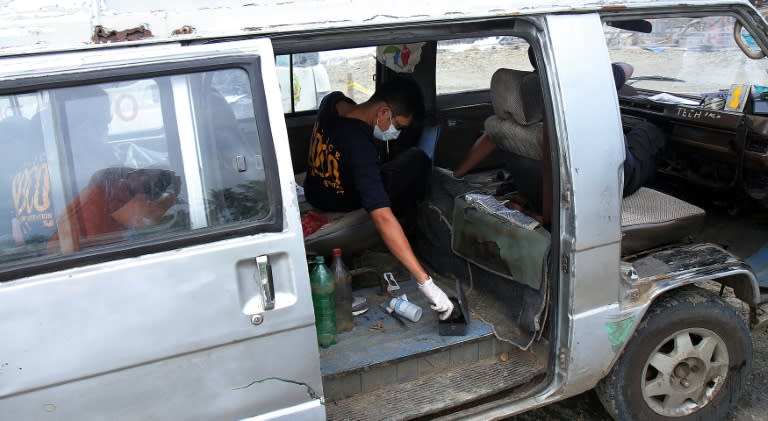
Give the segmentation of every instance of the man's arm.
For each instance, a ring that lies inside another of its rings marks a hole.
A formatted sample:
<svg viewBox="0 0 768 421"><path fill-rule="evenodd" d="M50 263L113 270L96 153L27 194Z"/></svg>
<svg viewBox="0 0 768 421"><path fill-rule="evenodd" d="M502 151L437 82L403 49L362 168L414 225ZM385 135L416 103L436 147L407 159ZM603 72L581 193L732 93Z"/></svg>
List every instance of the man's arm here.
<svg viewBox="0 0 768 421"><path fill-rule="evenodd" d="M431 308L439 313L439 319L444 320L451 316L453 309L453 304L442 290L436 285L417 259L399 222L389 207L375 209L369 213L385 244L393 255L405 266L418 282L420 290L432 304Z"/></svg>
<svg viewBox="0 0 768 421"><path fill-rule="evenodd" d="M461 178L474 168L479 163L485 158L494 150L496 149L496 144L491 140L490 135L483 133L475 142L465 158L455 171L453 172L453 176L457 178Z"/></svg>
<svg viewBox="0 0 768 421"><path fill-rule="evenodd" d="M403 264L420 284L427 280L429 276L420 263L413 252L409 242L399 222L389 207L374 209L370 215L385 244L393 255Z"/></svg>

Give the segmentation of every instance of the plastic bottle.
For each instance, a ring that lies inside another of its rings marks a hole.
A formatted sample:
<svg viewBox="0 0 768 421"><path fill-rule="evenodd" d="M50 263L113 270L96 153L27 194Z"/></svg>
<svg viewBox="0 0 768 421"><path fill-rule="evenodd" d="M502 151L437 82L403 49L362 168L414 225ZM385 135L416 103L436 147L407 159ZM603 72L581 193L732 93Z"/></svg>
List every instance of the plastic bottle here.
<svg viewBox="0 0 768 421"><path fill-rule="evenodd" d="M389 308L396 312L398 314L404 317L413 322L418 322L422 315L422 311L421 307L417 305L412 303L401 297L397 297L391 299L389 303Z"/></svg>
<svg viewBox="0 0 768 421"><path fill-rule="evenodd" d="M318 343L321 347L325 348L336 343L336 322L334 296L334 280L332 274L324 262L324 256L316 256L314 268L310 274L310 282L312 293L312 298L315 316Z"/></svg>
<svg viewBox="0 0 768 421"><path fill-rule="evenodd" d="M352 303L353 299L352 295L351 276L342 259L342 250L334 247L331 268L334 276L335 290L334 294L336 307L336 320L337 332L342 332L350 330L354 327L352 312Z"/></svg>

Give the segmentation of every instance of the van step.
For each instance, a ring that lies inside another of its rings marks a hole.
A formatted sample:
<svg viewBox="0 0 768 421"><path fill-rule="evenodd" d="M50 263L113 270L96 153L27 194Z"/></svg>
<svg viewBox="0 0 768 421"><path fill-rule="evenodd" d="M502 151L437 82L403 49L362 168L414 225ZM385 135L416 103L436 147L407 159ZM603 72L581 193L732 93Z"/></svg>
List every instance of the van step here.
<svg viewBox="0 0 768 421"><path fill-rule="evenodd" d="M538 375L544 373L545 367L543 363L534 358L532 354L520 351L512 351L499 358L489 358L471 364L450 368L427 375L421 376L407 382L389 385L370 392L327 403L326 408L328 420L404 420L427 415L464 404L475 399L483 398L528 382Z"/></svg>

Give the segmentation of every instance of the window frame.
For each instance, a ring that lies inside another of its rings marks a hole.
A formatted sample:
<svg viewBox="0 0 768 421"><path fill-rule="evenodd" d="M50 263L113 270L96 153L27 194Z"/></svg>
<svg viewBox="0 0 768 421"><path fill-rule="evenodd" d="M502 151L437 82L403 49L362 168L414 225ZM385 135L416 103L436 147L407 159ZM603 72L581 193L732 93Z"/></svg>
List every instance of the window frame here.
<svg viewBox="0 0 768 421"><path fill-rule="evenodd" d="M270 211L267 217L258 221L246 221L170 234L165 237L131 242L117 243L80 251L75 253L50 257L45 255L0 267L0 283L23 277L114 260L134 257L243 236L279 232L283 229L283 209L281 185L277 168L277 161L262 74L261 56L254 53L182 59L159 63L109 67L97 70L55 74L0 81L0 95L15 95L66 87L74 87L93 84L168 76L183 76L192 73L238 68L246 72L250 85L254 113L265 172L265 183ZM176 128L180 124L174 117L169 128ZM163 115L166 119L168 111L163 107Z"/></svg>

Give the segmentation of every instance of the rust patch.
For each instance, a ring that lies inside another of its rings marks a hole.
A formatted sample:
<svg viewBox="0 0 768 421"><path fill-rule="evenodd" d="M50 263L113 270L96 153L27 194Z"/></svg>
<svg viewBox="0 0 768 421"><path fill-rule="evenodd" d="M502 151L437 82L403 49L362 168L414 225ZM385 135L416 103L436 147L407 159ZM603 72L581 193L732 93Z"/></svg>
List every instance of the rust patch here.
<svg viewBox="0 0 768 421"><path fill-rule="evenodd" d="M131 41L149 38L153 36L150 30L143 25L136 27L118 31L116 30L106 28L101 25L94 26L93 34L91 39L93 43L97 44L117 42Z"/></svg>
<svg viewBox="0 0 768 421"><path fill-rule="evenodd" d="M185 35L194 33L196 30L196 28L190 25L185 25L181 27L172 31L171 35L175 36L176 35Z"/></svg>

